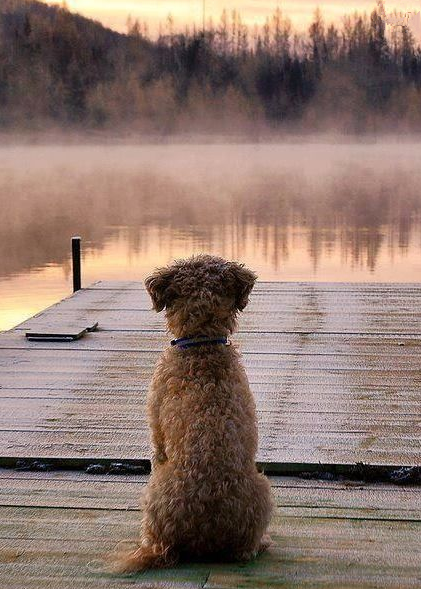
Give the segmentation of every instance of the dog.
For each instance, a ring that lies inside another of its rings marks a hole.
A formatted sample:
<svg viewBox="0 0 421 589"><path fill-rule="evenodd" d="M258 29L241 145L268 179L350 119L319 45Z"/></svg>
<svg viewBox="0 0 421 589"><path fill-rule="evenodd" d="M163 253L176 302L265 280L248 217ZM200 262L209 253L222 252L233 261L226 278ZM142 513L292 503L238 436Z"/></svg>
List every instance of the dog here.
<svg viewBox="0 0 421 589"><path fill-rule="evenodd" d="M168 328L175 338L158 361L148 395L147 406L153 450L152 471L143 499L143 511L140 540L137 548L128 554L117 556L114 572L132 573L154 568L170 567L181 561L248 561L269 547L271 541L266 532L271 516L273 503L268 479L257 471L255 461L258 439L255 404L237 348L227 340L237 327L237 315L245 308L257 276L241 264L202 254L157 270L144 282L156 312L165 310Z"/></svg>

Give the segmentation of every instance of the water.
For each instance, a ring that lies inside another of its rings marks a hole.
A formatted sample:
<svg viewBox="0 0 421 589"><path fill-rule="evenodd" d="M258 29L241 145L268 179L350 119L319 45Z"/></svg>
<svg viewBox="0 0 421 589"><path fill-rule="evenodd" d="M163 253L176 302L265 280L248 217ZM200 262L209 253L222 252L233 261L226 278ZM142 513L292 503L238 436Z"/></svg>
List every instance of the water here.
<svg viewBox="0 0 421 589"><path fill-rule="evenodd" d="M421 153L419 144L389 144L369 145L151 145L140 146L2 147L0 154L0 329L9 328L71 292L70 239L73 234L83 236L83 281L85 285L97 280L142 280L155 266L165 264L172 259L204 251L217 253L229 259L239 259L257 271L261 280L415 282L421 277Z"/></svg>

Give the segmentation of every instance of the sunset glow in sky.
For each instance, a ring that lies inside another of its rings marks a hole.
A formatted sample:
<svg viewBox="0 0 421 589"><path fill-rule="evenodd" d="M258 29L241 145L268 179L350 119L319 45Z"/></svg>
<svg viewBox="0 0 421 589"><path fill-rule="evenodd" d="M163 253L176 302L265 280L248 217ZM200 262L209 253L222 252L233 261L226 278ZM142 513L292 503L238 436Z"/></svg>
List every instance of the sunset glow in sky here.
<svg viewBox="0 0 421 589"><path fill-rule="evenodd" d="M101 21L107 26L125 32L127 18L129 14L142 21L147 21L152 32L157 30L159 21L164 22L169 13L173 16L176 28L180 28L187 24L201 24L203 0L67 0L67 4L70 10ZM331 0L323 2L310 0L287 0L281 3L274 0L206 0L206 12L208 17L218 21L224 7L229 11L238 10L246 23L254 23L263 24L267 16L271 15L278 5L286 15L290 17L296 29L302 31L306 29L317 6L321 8L326 20L340 22L341 17L356 10L369 13L376 5L375 0L351 0L347 2L336 0ZM403 12L421 10L421 0L409 2L405 0L399 2L386 0L385 5L387 12L391 12L395 9Z"/></svg>

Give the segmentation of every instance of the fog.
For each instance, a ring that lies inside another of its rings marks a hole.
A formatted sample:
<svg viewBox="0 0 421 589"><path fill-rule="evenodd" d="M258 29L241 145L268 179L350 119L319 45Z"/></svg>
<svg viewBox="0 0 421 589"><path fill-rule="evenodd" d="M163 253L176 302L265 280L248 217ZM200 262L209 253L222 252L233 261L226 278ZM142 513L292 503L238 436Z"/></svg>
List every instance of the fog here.
<svg viewBox="0 0 421 589"><path fill-rule="evenodd" d="M418 144L291 144L220 145L66 146L8 146L0 149L0 299L7 310L0 319L0 330L21 316L16 310L25 296L33 298L36 283L36 309L51 302L51 292L63 297L69 290L69 239L79 233L84 239L84 283L99 279L141 279L156 265L200 251L207 251L242 260L257 270L262 280L416 281L421 271L421 152Z"/></svg>

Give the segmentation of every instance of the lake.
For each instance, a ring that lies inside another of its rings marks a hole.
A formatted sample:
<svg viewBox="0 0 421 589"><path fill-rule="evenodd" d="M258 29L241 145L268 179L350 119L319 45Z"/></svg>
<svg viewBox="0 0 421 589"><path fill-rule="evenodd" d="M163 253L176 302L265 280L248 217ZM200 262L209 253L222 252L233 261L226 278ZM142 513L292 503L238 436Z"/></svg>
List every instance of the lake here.
<svg viewBox="0 0 421 589"><path fill-rule="evenodd" d="M418 144L389 142L372 144L319 144L194 145L6 146L0 149L0 330L10 328L71 292L70 237L81 234L83 241L83 285L99 280L143 279L153 268L176 258L206 251L242 261L258 272L260 280L292 281L417 282L421 276L421 152Z"/></svg>

